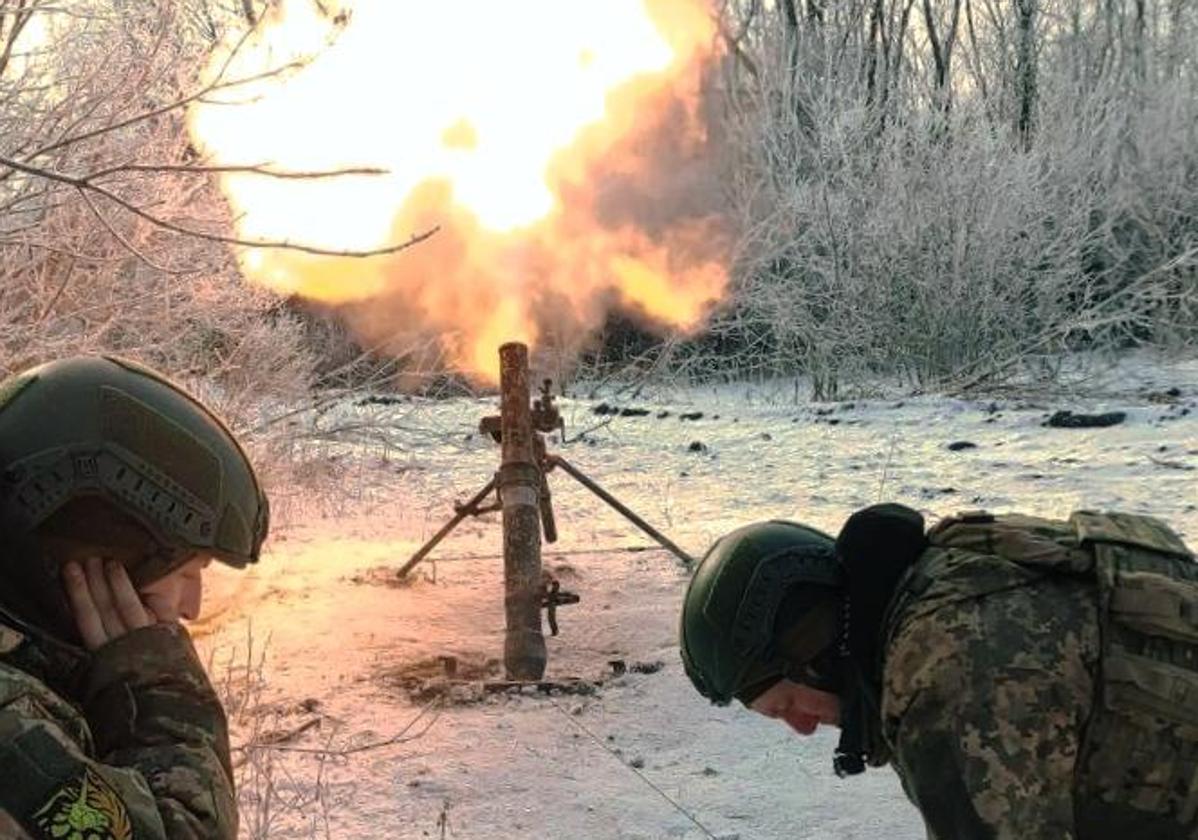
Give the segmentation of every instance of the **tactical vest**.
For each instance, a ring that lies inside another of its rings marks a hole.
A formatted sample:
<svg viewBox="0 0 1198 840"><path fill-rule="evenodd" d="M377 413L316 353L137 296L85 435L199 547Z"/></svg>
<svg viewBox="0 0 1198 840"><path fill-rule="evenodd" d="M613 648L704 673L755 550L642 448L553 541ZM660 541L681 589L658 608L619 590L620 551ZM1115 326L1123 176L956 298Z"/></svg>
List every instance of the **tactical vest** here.
<svg viewBox="0 0 1198 840"><path fill-rule="evenodd" d="M1078 836L1117 836L1125 828L1138 837L1186 837L1198 822L1198 562L1180 538L1162 522L1147 516L1079 511L1064 521L1017 515L966 514L944 520L927 534L931 547L902 581L890 612L890 633L900 615L904 621L955 602L1029 584L1046 575L1066 575L1094 583L1101 642L1094 709L1086 730L1078 763L1076 795L1090 805L1079 807L1079 830L1084 810L1094 827Z"/></svg>

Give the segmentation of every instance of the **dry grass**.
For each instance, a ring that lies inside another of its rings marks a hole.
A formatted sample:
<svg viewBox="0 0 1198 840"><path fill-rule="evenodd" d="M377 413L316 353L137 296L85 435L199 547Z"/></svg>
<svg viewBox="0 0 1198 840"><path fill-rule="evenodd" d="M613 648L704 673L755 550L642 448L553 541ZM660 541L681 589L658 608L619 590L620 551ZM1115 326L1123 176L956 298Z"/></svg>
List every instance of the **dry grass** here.
<svg viewBox="0 0 1198 840"><path fill-rule="evenodd" d="M232 754L240 818L240 837L246 840L264 840L271 837L330 837L330 808L327 772L331 753L320 752L295 758L285 755L276 748L320 728L328 721L319 711L319 703L311 699L294 705L268 701L268 687L264 674L270 639L261 644L254 639L252 624L247 624L245 647L218 664L210 657L209 669L229 719ZM333 735L320 732L327 742Z"/></svg>
<svg viewBox="0 0 1198 840"><path fill-rule="evenodd" d="M229 720L232 759L240 819L239 836L245 840L267 840L271 838L331 838L338 809L346 806L344 796L352 796L353 783L346 789L345 772L335 787L333 780L334 772L347 770L359 756L402 746L423 737L436 723L447 700L439 695L432 697L393 733L381 737L373 733L354 733L347 723L325 713L320 698L281 699L272 695L266 674L270 640L257 640L251 623L247 623L244 644L218 657L213 649L206 664Z"/></svg>

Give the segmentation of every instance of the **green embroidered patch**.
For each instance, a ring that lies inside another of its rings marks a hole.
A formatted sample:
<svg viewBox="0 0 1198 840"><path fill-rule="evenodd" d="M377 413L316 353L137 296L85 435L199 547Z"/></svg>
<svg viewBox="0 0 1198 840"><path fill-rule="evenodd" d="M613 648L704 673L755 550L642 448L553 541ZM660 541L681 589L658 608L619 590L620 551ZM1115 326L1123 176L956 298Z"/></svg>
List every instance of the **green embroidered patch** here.
<svg viewBox="0 0 1198 840"><path fill-rule="evenodd" d="M42 833L42 837L51 840L132 840L133 834L127 810L119 795L106 781L90 768L85 768L82 777L63 786L33 815L33 820Z"/></svg>

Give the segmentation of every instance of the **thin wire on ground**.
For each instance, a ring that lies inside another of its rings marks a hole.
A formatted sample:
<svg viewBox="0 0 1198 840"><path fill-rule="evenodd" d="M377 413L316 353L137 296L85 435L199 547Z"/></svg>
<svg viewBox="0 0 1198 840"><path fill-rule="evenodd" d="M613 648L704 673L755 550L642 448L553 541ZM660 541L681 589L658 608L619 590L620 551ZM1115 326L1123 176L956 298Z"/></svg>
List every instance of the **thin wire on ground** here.
<svg viewBox="0 0 1198 840"><path fill-rule="evenodd" d="M713 840L719 840L718 836L701 822L687 809L667 794L664 790L643 774L640 770L628 763L616 752L606 744L592 731L564 709L552 697L547 697L548 702L571 724L589 737L592 741L640 779L644 783L696 826L707 836Z"/></svg>

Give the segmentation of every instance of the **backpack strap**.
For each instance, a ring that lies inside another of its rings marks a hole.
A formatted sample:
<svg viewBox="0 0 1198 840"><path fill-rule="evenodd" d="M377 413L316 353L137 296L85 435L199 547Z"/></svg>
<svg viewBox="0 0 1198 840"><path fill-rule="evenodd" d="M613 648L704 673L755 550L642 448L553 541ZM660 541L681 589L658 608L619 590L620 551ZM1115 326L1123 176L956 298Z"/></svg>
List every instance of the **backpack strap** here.
<svg viewBox="0 0 1198 840"><path fill-rule="evenodd" d="M1198 646L1198 566L1193 555L1177 534L1159 520L1144 515L1080 511L1071 516L1080 540L1096 557L1098 577L1110 616L1117 624L1147 636L1162 637Z"/></svg>
<svg viewBox="0 0 1198 840"><path fill-rule="evenodd" d="M1093 553L1080 545L1075 526L1068 522L1018 514L993 515L984 511L970 511L943 520L929 531L928 538L931 544L942 548L964 550L980 554L997 556L1020 565L1049 571L1088 575L1093 573L1094 566Z"/></svg>
<svg viewBox="0 0 1198 840"><path fill-rule="evenodd" d="M1076 530L1079 542L1083 544L1109 544L1122 545L1146 549L1151 552L1191 560L1195 557L1178 535L1162 521L1145 515L1111 512L1103 513L1088 511L1077 511L1070 516L1070 522Z"/></svg>

